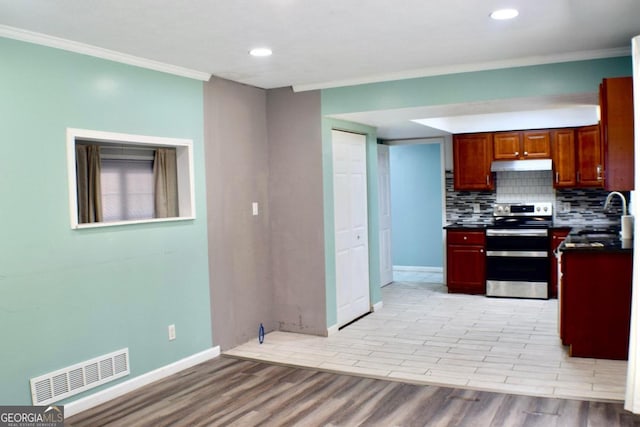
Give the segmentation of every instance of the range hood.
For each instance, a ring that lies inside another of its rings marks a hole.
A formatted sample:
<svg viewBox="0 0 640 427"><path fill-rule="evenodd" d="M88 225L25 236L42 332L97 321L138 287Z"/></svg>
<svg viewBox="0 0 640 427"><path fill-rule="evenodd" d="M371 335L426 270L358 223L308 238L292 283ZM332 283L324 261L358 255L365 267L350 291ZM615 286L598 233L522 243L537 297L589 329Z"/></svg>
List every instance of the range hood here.
<svg viewBox="0 0 640 427"><path fill-rule="evenodd" d="M491 165L491 172L514 171L533 171L552 170L552 159L536 159L534 160L511 160L493 161Z"/></svg>

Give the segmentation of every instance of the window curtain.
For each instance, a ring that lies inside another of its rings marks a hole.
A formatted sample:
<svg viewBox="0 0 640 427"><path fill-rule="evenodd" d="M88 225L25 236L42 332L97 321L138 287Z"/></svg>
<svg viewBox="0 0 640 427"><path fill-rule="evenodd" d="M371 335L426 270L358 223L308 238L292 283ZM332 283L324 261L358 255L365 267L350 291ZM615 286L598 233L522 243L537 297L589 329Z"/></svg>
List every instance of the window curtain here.
<svg viewBox="0 0 640 427"><path fill-rule="evenodd" d="M179 213L178 208L177 180L176 150L169 148L160 148L155 150L155 154L153 168L155 200L154 199L155 217L160 218L177 217Z"/></svg>
<svg viewBox="0 0 640 427"><path fill-rule="evenodd" d="M76 144L77 204L78 202L78 223L103 222L100 172L101 174L100 159L100 149L99 145L93 144L88 145L82 144Z"/></svg>

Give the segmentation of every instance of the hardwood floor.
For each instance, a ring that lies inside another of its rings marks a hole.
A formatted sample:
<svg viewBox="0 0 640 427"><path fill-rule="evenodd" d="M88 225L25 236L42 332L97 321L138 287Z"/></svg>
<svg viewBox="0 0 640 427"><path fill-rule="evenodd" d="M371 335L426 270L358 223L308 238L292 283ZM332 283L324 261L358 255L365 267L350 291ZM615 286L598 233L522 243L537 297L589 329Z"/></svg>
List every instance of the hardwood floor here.
<svg viewBox="0 0 640 427"><path fill-rule="evenodd" d="M640 416L624 411L622 404L523 396L387 381L245 360L221 356L67 419L65 425L70 427L91 426L315 426L497 426L501 427L522 426L640 426Z"/></svg>

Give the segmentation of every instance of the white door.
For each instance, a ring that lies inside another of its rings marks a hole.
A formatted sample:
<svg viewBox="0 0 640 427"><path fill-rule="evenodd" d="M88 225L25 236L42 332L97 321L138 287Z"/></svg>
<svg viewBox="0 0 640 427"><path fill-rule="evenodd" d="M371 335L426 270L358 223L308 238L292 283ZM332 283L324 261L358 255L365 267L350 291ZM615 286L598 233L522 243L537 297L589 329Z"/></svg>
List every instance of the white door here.
<svg viewBox="0 0 640 427"><path fill-rule="evenodd" d="M378 154L378 178L379 222L380 258L380 269L381 287L393 281L393 273L391 243L391 213L390 190L390 175L389 146L377 144Z"/></svg>
<svg viewBox="0 0 640 427"><path fill-rule="evenodd" d="M336 249L336 282L338 326L342 326L370 311L369 284L367 201L366 142L366 136L340 131L332 131L335 235Z"/></svg>

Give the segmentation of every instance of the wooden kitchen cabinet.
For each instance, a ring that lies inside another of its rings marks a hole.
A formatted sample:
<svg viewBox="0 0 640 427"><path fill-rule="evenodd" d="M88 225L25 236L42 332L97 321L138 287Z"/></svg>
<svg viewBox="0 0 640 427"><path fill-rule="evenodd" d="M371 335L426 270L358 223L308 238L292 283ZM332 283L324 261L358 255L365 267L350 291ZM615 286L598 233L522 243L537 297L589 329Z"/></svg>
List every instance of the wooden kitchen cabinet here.
<svg viewBox="0 0 640 427"><path fill-rule="evenodd" d="M550 270L549 293L551 298L558 298L558 269L557 267L558 263L555 254L556 250L569 234L570 228L564 229L551 229L551 244L549 257L550 263Z"/></svg>
<svg viewBox="0 0 640 427"><path fill-rule="evenodd" d="M629 191L634 189L634 118L633 95L633 83L631 77L605 78L600 86L600 105L601 113L600 134L602 142L604 162L604 186L607 191Z"/></svg>
<svg viewBox="0 0 640 427"><path fill-rule="evenodd" d="M447 230L447 286L449 294L450 293L485 294L486 284L485 231Z"/></svg>
<svg viewBox="0 0 640 427"><path fill-rule="evenodd" d="M562 251L562 281L559 300L560 314L560 329L562 342L570 347L570 356L625 360L628 356L628 344L630 329L632 274L632 251L608 252L596 251Z"/></svg>
<svg viewBox="0 0 640 427"><path fill-rule="evenodd" d="M576 132L576 151L577 155L576 159L577 163L576 187L604 187L603 161L602 148L600 136L600 129L598 125L584 127L578 128Z"/></svg>
<svg viewBox="0 0 640 427"><path fill-rule="evenodd" d="M522 149L523 159L547 159L551 158L551 153L550 134L548 130L531 130L522 132Z"/></svg>
<svg viewBox="0 0 640 427"><path fill-rule="evenodd" d="M530 131L499 132L493 133L493 160L513 160L536 159L546 159L551 158L551 148L549 131L545 130L528 130Z"/></svg>
<svg viewBox="0 0 640 427"><path fill-rule="evenodd" d="M568 129L556 129L551 132L551 143L553 166L553 182L555 188L570 188L576 186L576 158L575 131L572 127Z"/></svg>
<svg viewBox="0 0 640 427"><path fill-rule="evenodd" d="M454 168L454 188L456 191L467 190L492 190L494 187L494 180L491 172L492 150L492 144L491 133L478 133L474 134L459 134L453 136Z"/></svg>
<svg viewBox="0 0 640 427"><path fill-rule="evenodd" d="M521 132L497 132L493 134L493 160L515 160L520 158L522 152L521 149Z"/></svg>

